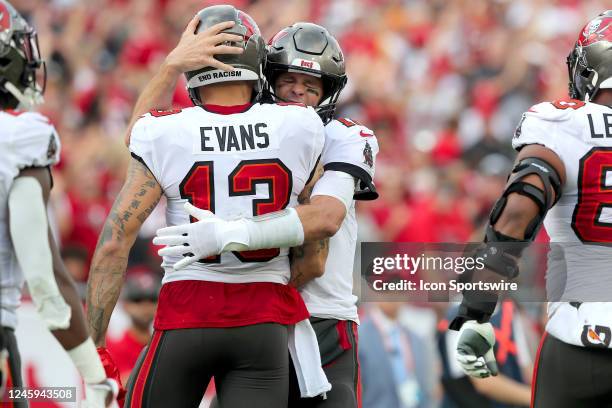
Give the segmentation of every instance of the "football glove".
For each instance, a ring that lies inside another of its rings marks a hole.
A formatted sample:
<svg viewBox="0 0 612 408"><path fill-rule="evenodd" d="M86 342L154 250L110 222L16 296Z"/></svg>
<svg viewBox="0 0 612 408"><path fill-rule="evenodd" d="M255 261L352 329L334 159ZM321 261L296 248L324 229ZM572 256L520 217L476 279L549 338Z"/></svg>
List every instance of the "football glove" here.
<svg viewBox="0 0 612 408"><path fill-rule="evenodd" d="M121 382L119 370L116 364L108 351L105 347L98 347L97 350L108 380L108 379L112 380L116 383L118 390L116 394L116 399L119 407L123 407L124 402L126 394L126 391Z"/></svg>
<svg viewBox="0 0 612 408"><path fill-rule="evenodd" d="M187 202L184 207L186 212L199 221L193 223L167 227L159 229L156 237L152 240L155 245L167 245L158 251L159 256L186 256L174 264L175 271L181 269L200 259L219 254L226 251L247 249L248 237L248 231L245 226L241 224L241 220L233 221L226 221L215 216L212 212L200 209Z"/></svg>
<svg viewBox="0 0 612 408"><path fill-rule="evenodd" d="M493 327L490 322L484 323L479 323L473 319L464 323L459 332L459 337L456 348L456 359L466 374L478 378L485 378L491 375L495 376L499 373L494 353L495 335Z"/></svg>

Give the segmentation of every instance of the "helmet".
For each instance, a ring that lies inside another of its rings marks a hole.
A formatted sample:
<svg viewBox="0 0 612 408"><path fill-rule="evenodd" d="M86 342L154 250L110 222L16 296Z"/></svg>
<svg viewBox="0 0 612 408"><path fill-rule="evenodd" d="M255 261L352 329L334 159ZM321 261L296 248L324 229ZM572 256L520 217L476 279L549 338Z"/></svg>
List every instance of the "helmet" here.
<svg viewBox="0 0 612 408"><path fill-rule="evenodd" d="M0 106L4 108L15 108L20 102L26 109L42 102L42 96L46 81L46 67L39 54L37 33L15 9L6 1L0 0ZM42 84L37 84L37 70L42 68L43 77Z"/></svg>
<svg viewBox="0 0 612 408"><path fill-rule="evenodd" d="M219 5L205 8L198 12L200 21L195 33L201 32L220 22L229 21L234 21L235 25L231 28L223 31L226 33L240 35L245 40L231 45L243 47L244 51L241 55L221 55L215 56L218 60L235 68L234 72L228 72L211 67L207 67L186 73L188 90L192 101L197 105L201 104L200 98L195 88L216 83L235 81L254 81L254 89L258 96L261 92L263 82L262 65L265 61L265 42L255 21L247 14L229 5Z"/></svg>
<svg viewBox="0 0 612 408"><path fill-rule="evenodd" d="M600 89L607 89L612 88L612 10L607 10L591 21L584 27L573 49L567 58L567 62L569 74L569 93L572 98L587 101L592 100Z"/></svg>
<svg viewBox="0 0 612 408"><path fill-rule="evenodd" d="M345 64L343 54L337 40L323 27L315 24L301 22L285 28L276 34L269 43L265 69L265 74L269 87L273 88L278 75L283 72L297 72L312 75L321 78L323 83L323 95L317 111L325 123L329 122L332 118L336 107L337 100L346 83Z"/></svg>

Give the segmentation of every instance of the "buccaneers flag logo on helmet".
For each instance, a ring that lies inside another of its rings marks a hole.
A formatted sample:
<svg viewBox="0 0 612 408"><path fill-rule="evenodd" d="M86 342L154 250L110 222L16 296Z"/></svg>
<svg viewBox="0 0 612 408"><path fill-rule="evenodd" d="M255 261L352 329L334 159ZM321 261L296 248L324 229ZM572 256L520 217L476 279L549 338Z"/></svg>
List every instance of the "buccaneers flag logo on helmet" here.
<svg viewBox="0 0 612 408"><path fill-rule="evenodd" d="M11 28L11 23L10 14L8 10L4 4L0 3L0 32L8 30Z"/></svg>
<svg viewBox="0 0 612 408"><path fill-rule="evenodd" d="M606 40L612 42L612 17L603 17L605 18L596 19L586 26L580 36L578 43L583 46L587 46L599 41Z"/></svg>

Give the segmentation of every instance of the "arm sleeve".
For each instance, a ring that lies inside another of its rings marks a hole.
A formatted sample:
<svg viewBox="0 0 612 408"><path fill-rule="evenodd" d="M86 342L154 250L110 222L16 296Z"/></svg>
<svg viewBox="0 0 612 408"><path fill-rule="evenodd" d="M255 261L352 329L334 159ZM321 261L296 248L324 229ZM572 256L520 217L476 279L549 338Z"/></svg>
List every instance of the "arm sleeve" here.
<svg viewBox="0 0 612 408"><path fill-rule="evenodd" d="M32 298L41 317L50 330L65 329L69 326L71 310L61 295L54 276L51 250L49 245L47 215L41 187L38 181L32 177L19 177L14 182L10 192L8 201L9 209L10 234L17 259L28 285Z"/></svg>
<svg viewBox="0 0 612 408"><path fill-rule="evenodd" d="M316 182L311 196L324 195L336 198L342 202L346 208L347 213L348 212L352 203L355 189L355 178L349 174L339 171L333 171L329 170L324 172L323 176Z"/></svg>

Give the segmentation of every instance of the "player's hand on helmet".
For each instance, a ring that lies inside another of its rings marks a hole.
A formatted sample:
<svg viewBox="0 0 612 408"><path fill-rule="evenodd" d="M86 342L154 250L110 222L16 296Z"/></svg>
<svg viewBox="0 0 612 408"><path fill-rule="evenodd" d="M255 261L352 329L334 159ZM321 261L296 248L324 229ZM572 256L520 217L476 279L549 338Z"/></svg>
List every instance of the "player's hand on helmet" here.
<svg viewBox="0 0 612 408"><path fill-rule="evenodd" d="M499 373L494 353L495 335L493 326L489 323L479 323L474 320L469 320L462 325L459 332L459 336L456 348L456 359L466 374L478 378L485 378L492 375L495 376Z"/></svg>
<svg viewBox="0 0 612 408"><path fill-rule="evenodd" d="M212 67L227 71L234 71L232 66L225 64L214 58L215 55L228 54L240 54L244 51L242 47L224 45L228 42L236 42L243 41L243 37L234 34L224 33L222 31L232 27L236 24L232 21L221 22L199 33L195 34L196 29L200 21L197 14L189 23L182 35L177 45L168 55L165 60L165 64L180 74L185 72L197 70L206 67Z"/></svg>
<svg viewBox="0 0 612 408"><path fill-rule="evenodd" d="M117 401L117 397L119 392L119 385L114 379L108 378L101 382L94 384L85 384L85 402L83 405L87 408L118 408L119 406Z"/></svg>
<svg viewBox="0 0 612 408"><path fill-rule="evenodd" d="M181 269L200 259L219 254L223 251L225 246L222 237L228 222L215 216L212 212L200 209L187 202L185 205L185 211L192 217L198 220L197 222L158 229L156 237L152 240L155 245L167 245L158 251L159 256L184 256L184 258L174 264L174 269L177 270Z"/></svg>

